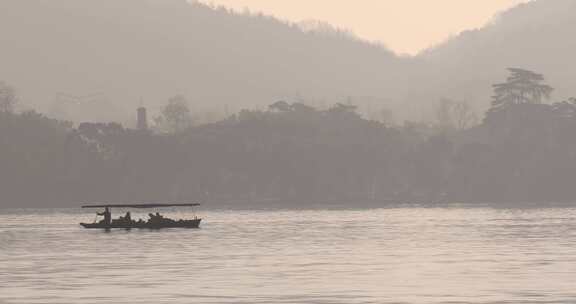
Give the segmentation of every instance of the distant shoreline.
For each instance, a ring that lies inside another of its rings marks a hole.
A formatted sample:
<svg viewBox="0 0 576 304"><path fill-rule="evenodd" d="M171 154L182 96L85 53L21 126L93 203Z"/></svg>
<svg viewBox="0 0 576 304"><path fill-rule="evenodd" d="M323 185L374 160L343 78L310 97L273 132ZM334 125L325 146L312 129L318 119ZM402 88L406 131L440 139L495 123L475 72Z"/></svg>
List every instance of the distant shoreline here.
<svg viewBox="0 0 576 304"><path fill-rule="evenodd" d="M351 203L347 202L313 203L280 203L258 202L245 202L241 203L235 202L215 202L203 204L195 209L197 210L216 211L243 211L247 210L270 211L293 210L359 210L382 209L417 208L443 208L447 209L458 208L490 208L513 209L565 208L576 207L576 201L570 202L477 202L455 203L418 203L366 202ZM52 206L32 207L28 206L24 207L5 207L0 205L0 212L5 211L15 211L38 210L48 211L53 210L82 210L79 203L78 206ZM80 213L91 213L88 211L84 210Z"/></svg>

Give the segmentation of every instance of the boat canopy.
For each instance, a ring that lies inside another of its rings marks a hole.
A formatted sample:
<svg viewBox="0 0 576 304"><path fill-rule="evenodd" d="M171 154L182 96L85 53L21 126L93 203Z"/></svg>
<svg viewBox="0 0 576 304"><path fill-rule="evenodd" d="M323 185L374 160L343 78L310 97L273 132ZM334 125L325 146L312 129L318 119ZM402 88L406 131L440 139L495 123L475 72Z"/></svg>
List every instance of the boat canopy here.
<svg viewBox="0 0 576 304"><path fill-rule="evenodd" d="M105 207L112 208L150 208L173 207L183 207L198 206L201 204L197 203L174 204L156 203L152 203L150 204L110 204L90 205L86 205L81 207L84 208L107 208Z"/></svg>

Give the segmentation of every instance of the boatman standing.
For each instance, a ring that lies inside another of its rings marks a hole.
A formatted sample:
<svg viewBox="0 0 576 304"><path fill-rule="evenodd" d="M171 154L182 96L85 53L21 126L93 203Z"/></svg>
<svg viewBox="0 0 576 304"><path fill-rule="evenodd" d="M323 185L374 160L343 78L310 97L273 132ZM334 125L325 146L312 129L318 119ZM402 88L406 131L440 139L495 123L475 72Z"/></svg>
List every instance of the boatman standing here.
<svg viewBox="0 0 576 304"><path fill-rule="evenodd" d="M104 216L104 222L106 225L110 225L111 223L111 213L109 209L109 207L105 207L105 208L104 212L100 213L97 213L97 215Z"/></svg>

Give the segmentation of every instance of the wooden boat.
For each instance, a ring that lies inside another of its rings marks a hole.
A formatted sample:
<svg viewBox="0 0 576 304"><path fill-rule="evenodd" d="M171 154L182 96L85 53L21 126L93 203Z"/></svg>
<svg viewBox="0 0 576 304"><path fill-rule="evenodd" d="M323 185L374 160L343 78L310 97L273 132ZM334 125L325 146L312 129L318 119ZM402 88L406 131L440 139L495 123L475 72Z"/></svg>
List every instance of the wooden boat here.
<svg viewBox="0 0 576 304"><path fill-rule="evenodd" d="M112 220L111 211L112 208L136 208L140 209L147 208L177 207L194 206L199 206L200 204L195 203L193 204L118 204L92 205L82 206L82 208L105 208L104 213L98 213L98 215L104 215L105 219L98 222L90 223L80 223L81 226L88 229L113 229L117 228L122 229L151 229L174 228L198 228L202 219L200 218L194 217L194 219L184 220L185 219L175 220L163 217L158 212L156 215L150 214L151 218L147 221L140 220L136 221L130 218L122 217Z"/></svg>
<svg viewBox="0 0 576 304"><path fill-rule="evenodd" d="M146 222L141 223L137 222L130 224L116 224L112 223L109 225L102 223L80 223L81 226L88 229L111 229L115 228L130 229L134 228L137 229L151 229L174 228L199 228L200 223L202 219L193 219L191 220L183 220L175 221L172 223L168 223L154 224Z"/></svg>

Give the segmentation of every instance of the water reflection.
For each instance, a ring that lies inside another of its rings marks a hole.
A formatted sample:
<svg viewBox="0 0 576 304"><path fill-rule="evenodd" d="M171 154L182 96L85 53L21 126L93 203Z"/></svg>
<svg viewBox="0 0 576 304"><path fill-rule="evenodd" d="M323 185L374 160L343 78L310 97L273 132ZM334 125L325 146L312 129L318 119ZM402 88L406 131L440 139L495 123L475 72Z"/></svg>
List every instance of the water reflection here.
<svg viewBox="0 0 576 304"><path fill-rule="evenodd" d="M207 220L199 230L113 230L108 233L82 229L77 223L93 216L68 210L11 212L3 211L0 216L0 303L160 303L167 300L174 303L573 303L576 293L573 287L573 278L576 273L576 217L573 209L535 209L519 210L468 208L437 209L400 208L375 210L345 210L208 212L201 214ZM172 212L168 216L188 218L190 214Z"/></svg>

